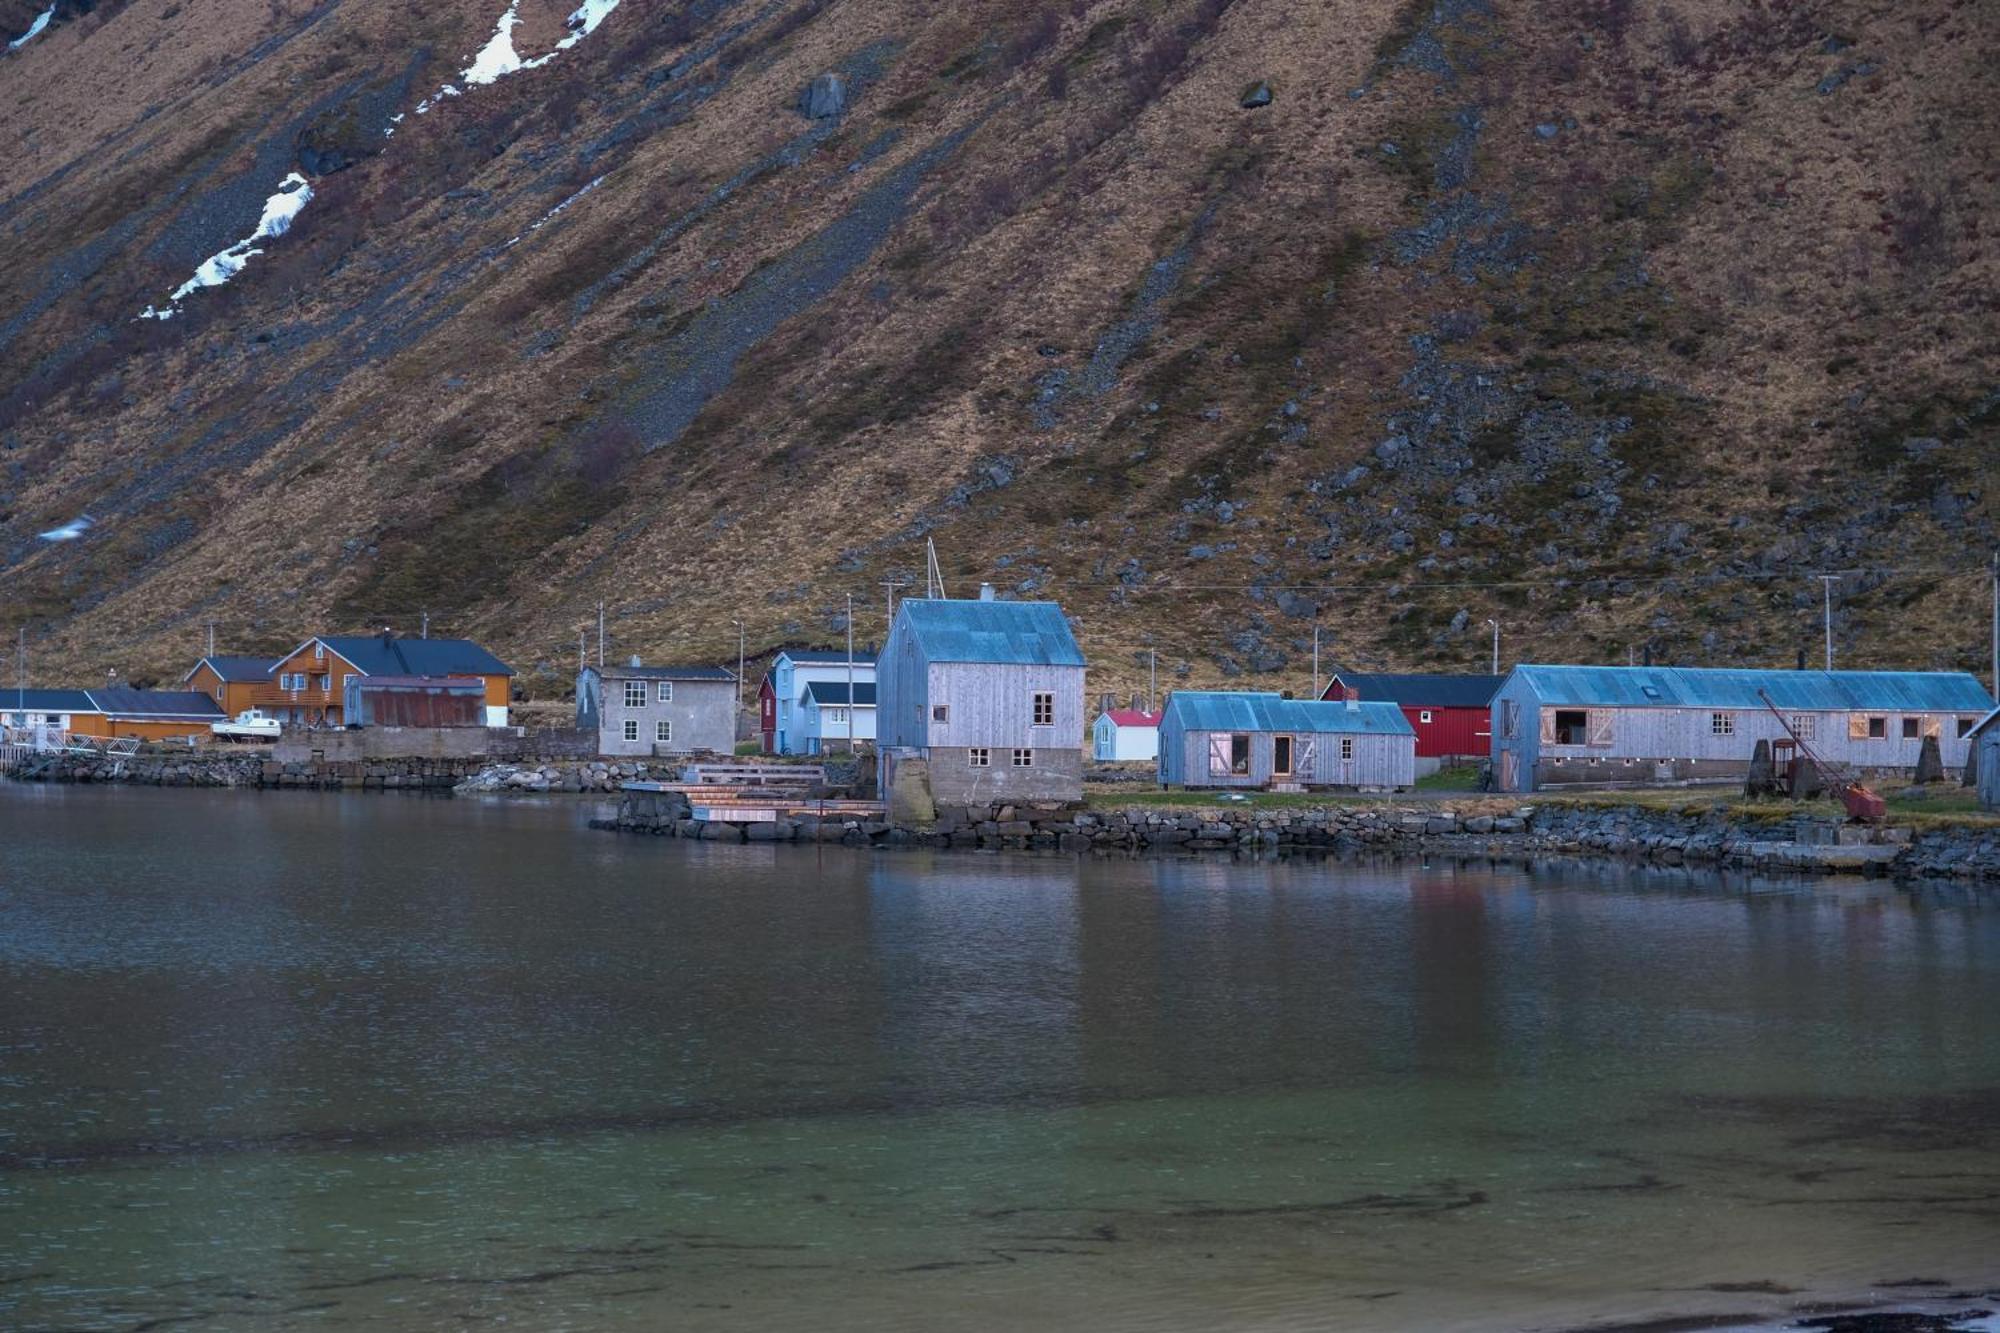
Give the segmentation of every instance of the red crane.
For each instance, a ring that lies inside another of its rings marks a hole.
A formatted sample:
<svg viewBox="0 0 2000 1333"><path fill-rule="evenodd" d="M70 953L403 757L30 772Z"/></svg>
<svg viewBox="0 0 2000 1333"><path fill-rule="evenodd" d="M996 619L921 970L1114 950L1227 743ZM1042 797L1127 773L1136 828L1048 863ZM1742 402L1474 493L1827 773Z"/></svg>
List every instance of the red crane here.
<svg viewBox="0 0 2000 1333"><path fill-rule="evenodd" d="M1793 727L1764 690L1758 689L1758 695L1776 718L1800 756L1812 765L1824 789L1840 798L1850 818L1857 820L1880 820L1887 814L1884 799L1861 782L1847 765L1822 758Z"/></svg>

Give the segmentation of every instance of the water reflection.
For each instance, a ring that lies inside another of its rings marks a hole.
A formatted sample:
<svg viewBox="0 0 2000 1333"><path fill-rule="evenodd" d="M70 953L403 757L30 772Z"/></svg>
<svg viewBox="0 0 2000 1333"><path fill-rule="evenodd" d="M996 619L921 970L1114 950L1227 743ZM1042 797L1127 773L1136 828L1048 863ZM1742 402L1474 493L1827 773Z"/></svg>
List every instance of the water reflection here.
<svg viewBox="0 0 2000 1333"><path fill-rule="evenodd" d="M1854 1293L1898 1275L1990 1281L2000 1108L1998 913L1979 894L1706 877L1689 871L1295 859L1005 857L620 839L581 831L579 807L393 798L0 787L0 997L0 1325L126 1328L165 1318L260 1329L310 1317L416 1329L498 1316L537 1327L930 1326L942 1310L975 1327L1541 1326L1647 1314L1782 1313L1790 1299Z"/></svg>

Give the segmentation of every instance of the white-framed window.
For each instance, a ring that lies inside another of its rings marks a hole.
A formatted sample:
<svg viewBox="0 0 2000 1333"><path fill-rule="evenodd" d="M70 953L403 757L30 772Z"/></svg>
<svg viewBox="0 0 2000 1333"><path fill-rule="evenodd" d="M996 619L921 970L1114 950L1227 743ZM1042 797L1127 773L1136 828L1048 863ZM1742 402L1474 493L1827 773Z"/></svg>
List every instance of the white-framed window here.
<svg viewBox="0 0 2000 1333"><path fill-rule="evenodd" d="M665 719L656 720L655 731L655 742L662 744L670 744L672 740L672 721Z"/></svg>
<svg viewBox="0 0 2000 1333"><path fill-rule="evenodd" d="M1799 739L1810 740L1816 738L1816 728L1817 716L1813 714L1794 714L1789 717L1788 722L1792 730Z"/></svg>
<svg viewBox="0 0 2000 1333"><path fill-rule="evenodd" d="M827 725L844 725L848 719L848 709L841 707L830 707L824 710L825 716L824 720Z"/></svg>
<svg viewBox="0 0 2000 1333"><path fill-rule="evenodd" d="M1520 708L1517 700L1508 699L1502 701L1502 734L1505 739L1514 739L1518 738Z"/></svg>
<svg viewBox="0 0 2000 1333"><path fill-rule="evenodd" d="M1719 712L1711 712L1710 726L1712 736L1733 736L1735 732L1735 715L1731 712Z"/></svg>
<svg viewBox="0 0 2000 1333"><path fill-rule="evenodd" d="M314 661L323 661L325 657L325 644L316 642L314 645Z"/></svg>
<svg viewBox="0 0 2000 1333"><path fill-rule="evenodd" d="M932 706L931 713L933 723L949 723L949 704L937 704Z"/></svg>
<svg viewBox="0 0 2000 1333"><path fill-rule="evenodd" d="M658 681L655 687L655 701L662 704L671 703L673 699L673 681Z"/></svg>
<svg viewBox="0 0 2000 1333"><path fill-rule="evenodd" d="M968 750L968 763L970 767L990 767L990 750L986 748L973 748Z"/></svg>
<svg viewBox="0 0 2000 1333"><path fill-rule="evenodd" d="M1343 762L1353 761L1355 752L1355 742L1353 737L1344 735L1341 739L1341 758Z"/></svg>
<svg viewBox="0 0 2000 1333"><path fill-rule="evenodd" d="M1053 726L1055 719L1055 695L1051 692L1035 692L1032 697L1032 713L1033 725L1038 727Z"/></svg>
<svg viewBox="0 0 2000 1333"><path fill-rule="evenodd" d="M638 680L629 680L624 683L623 696L624 706L628 708L642 708L646 702L646 683Z"/></svg>
<svg viewBox="0 0 2000 1333"><path fill-rule="evenodd" d="M315 680L315 688L323 692L330 690L331 678L331 673L320 673Z"/></svg>
<svg viewBox="0 0 2000 1333"><path fill-rule="evenodd" d="M628 742L637 742L639 738L639 720L627 718L623 722L622 734L624 740Z"/></svg>
<svg viewBox="0 0 2000 1333"><path fill-rule="evenodd" d="M1429 710L1420 710L1419 719L1422 724L1430 724L1433 720L1433 713Z"/></svg>
<svg viewBox="0 0 2000 1333"><path fill-rule="evenodd" d="M1017 748L1012 750L1012 767L1032 767L1034 753L1032 749Z"/></svg>

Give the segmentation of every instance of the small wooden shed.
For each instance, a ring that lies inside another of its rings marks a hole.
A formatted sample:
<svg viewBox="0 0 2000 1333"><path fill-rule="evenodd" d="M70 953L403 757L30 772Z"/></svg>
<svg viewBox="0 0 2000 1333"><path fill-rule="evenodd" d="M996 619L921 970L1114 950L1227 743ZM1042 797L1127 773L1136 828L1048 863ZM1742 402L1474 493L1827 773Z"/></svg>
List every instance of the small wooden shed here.
<svg viewBox="0 0 2000 1333"><path fill-rule="evenodd" d="M1391 701L1312 701L1288 699L1276 693L1178 691L1169 696L1160 724L1158 774L1162 785L1205 788L1326 787L1409 788L1415 781L1415 734L1399 707Z"/></svg>
<svg viewBox="0 0 2000 1333"><path fill-rule="evenodd" d="M1974 761L1976 765L1978 797L1983 810L2000 811L2000 708L1996 708L1977 723L1971 733Z"/></svg>

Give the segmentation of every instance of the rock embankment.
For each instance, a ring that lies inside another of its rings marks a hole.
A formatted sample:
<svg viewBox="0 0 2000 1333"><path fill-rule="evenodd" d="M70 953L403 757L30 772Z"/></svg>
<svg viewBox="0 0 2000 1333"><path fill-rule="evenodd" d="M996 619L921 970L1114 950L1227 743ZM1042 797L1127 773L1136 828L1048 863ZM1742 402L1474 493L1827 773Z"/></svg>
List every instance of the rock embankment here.
<svg viewBox="0 0 2000 1333"><path fill-rule="evenodd" d="M649 765L641 761L591 761L556 763L491 763L461 781L455 790L463 794L504 793L584 793L617 791L623 782L637 780L676 780L679 770L677 765Z"/></svg>
<svg viewBox="0 0 2000 1333"><path fill-rule="evenodd" d="M475 769L480 761L437 759L279 762L262 756L209 752L184 755L142 755L126 758L64 754L30 756L8 772L16 780L61 783L106 783L178 787L231 788L291 788L315 790L382 790L449 791Z"/></svg>
<svg viewBox="0 0 2000 1333"><path fill-rule="evenodd" d="M1088 851L1269 852L1356 849L1400 853L1476 856L1521 861L1568 856L1614 857L1665 865L1709 865L1758 870L2000 880L2000 828L1965 827L1914 832L1906 827L1863 828L1806 818L1769 823L1733 821L1721 812L1706 815L1548 804L1459 809L1437 806L1349 805L1289 809L1093 810L1041 805L943 808L932 826L904 829L864 818L801 818L742 824L694 821L686 802L672 793L624 793L617 818L593 822L595 827L637 833L728 841L834 841L855 844Z"/></svg>

